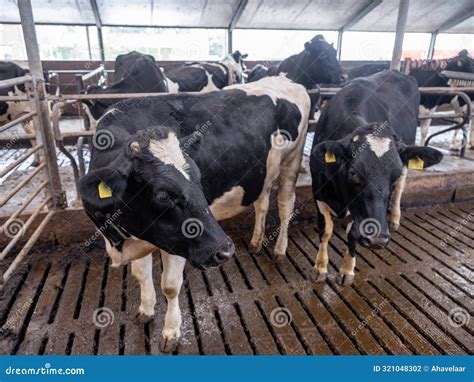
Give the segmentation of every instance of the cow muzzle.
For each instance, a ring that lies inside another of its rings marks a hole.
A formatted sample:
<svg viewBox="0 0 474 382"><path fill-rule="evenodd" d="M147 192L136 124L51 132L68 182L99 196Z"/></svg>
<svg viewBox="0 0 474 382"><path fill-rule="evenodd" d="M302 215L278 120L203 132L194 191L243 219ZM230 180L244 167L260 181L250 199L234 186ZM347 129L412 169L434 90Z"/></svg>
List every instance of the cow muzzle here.
<svg viewBox="0 0 474 382"><path fill-rule="evenodd" d="M201 269L218 266L221 265L233 257L235 253L235 247L233 242L228 238L217 250L211 251L205 251L205 254L197 257L197 262L194 258L190 259L191 264L195 267Z"/></svg>
<svg viewBox="0 0 474 382"><path fill-rule="evenodd" d="M359 240L359 244L366 248L375 249L377 250L385 248L388 244L390 240L390 235L386 234L381 233L381 234L371 237L369 236L365 237L361 237Z"/></svg>

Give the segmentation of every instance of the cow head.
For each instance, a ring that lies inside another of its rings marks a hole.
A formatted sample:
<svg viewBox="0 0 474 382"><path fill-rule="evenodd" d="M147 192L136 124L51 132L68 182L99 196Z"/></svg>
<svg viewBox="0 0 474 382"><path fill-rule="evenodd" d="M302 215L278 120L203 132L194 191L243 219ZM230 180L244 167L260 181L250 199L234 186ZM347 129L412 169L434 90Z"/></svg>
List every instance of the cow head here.
<svg viewBox="0 0 474 382"><path fill-rule="evenodd" d="M474 59L470 56L468 51L465 48L458 53L458 55L447 60L446 70L473 73L474 71Z"/></svg>
<svg viewBox="0 0 474 382"><path fill-rule="evenodd" d="M87 212L97 226L101 225L101 216L111 215L118 210L122 211L113 224L128 235L148 242L172 254L184 257L194 266L202 267L219 265L234 255L234 246L231 240L223 231L212 215L200 185L200 173L196 164L184 150L174 132L166 127L157 127L140 131L124 142L123 149L115 149L114 154L101 158L103 167L91 171L81 180L79 189ZM105 155L96 151L93 155ZM101 189L106 191L105 196L101 194ZM195 138L192 143L199 144Z"/></svg>
<svg viewBox="0 0 474 382"><path fill-rule="evenodd" d="M246 68L243 60L248 57L248 54L243 54L238 50L228 55L221 60L220 63L225 65L228 69L231 80L231 84L243 83L243 79Z"/></svg>
<svg viewBox="0 0 474 382"><path fill-rule="evenodd" d="M322 83L330 83L337 84L343 82L346 78L343 70L337 58L336 51L333 46L333 44L329 44L322 35L318 35L304 44L305 52L310 61L309 65L307 66L306 73L314 82L311 86Z"/></svg>
<svg viewBox="0 0 474 382"><path fill-rule="evenodd" d="M353 218L353 223L348 235L349 240L367 247L378 249L385 247L390 239L390 234L387 213L392 192L396 189L399 178L404 175L406 166L411 167L414 162L420 164L425 168L440 162L443 156L439 151L429 147L407 146L400 142L387 122L370 124L356 129L354 133L340 140L334 141L325 141L314 147L312 155L318 160L313 162L317 164L320 176L319 183L323 188L326 183L331 185L330 190L336 190L337 196L330 194L325 196L339 203L339 213L347 208ZM402 189L395 191L402 193Z"/></svg>

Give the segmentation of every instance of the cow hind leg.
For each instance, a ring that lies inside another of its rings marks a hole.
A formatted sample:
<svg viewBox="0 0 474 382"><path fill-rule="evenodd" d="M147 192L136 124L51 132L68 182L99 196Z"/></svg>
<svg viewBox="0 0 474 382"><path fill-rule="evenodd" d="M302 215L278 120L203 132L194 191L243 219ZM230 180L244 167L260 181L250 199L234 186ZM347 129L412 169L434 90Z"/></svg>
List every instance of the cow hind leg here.
<svg viewBox="0 0 474 382"><path fill-rule="evenodd" d="M28 121L30 122L23 123L22 126L26 134L35 134L35 130L34 126L33 121ZM32 166L36 167L40 164L40 160L41 160L39 151L34 152L34 159L32 165ZM37 143L35 139L33 139L29 142L31 142L31 146L34 148L35 147Z"/></svg>
<svg viewBox="0 0 474 382"><path fill-rule="evenodd" d="M328 244L333 232L334 225L329 208L324 202L317 201L318 211L318 227L320 231L320 242L319 247L314 266L316 274L315 281L318 282L325 282L327 274L328 258Z"/></svg>
<svg viewBox="0 0 474 382"><path fill-rule="evenodd" d="M146 256L137 260L132 261L131 264L132 275L136 278L140 285L140 294L141 300L137 315L137 319L140 323L144 323L152 321L154 316L154 309L156 302L156 293L153 281L152 269L153 263L152 253Z"/></svg>
<svg viewBox="0 0 474 382"><path fill-rule="evenodd" d="M430 125L431 125L431 119L421 119L420 122L421 134L420 145L422 146L425 144L427 137ZM427 115L435 111L436 108L430 109L423 107L425 106L420 106L419 109L419 113L422 117L423 116Z"/></svg>
<svg viewBox="0 0 474 382"><path fill-rule="evenodd" d="M163 330L162 331L162 338L160 344L160 350L163 352L172 352L177 348L181 334L180 330L182 321L181 313L179 305L179 295L183 280L183 273L186 260L181 257L169 254L161 250L163 265L163 270L161 282L161 287L168 303Z"/></svg>

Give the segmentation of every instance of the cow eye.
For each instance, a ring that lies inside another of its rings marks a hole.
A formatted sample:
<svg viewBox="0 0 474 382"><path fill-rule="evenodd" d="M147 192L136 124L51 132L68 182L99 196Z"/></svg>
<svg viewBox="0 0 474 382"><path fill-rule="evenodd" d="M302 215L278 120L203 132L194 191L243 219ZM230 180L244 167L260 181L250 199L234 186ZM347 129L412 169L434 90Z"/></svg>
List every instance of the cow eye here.
<svg viewBox="0 0 474 382"><path fill-rule="evenodd" d="M360 177L357 173L353 168L350 168L349 171L349 178L352 183L357 184L361 184L362 182Z"/></svg>
<svg viewBox="0 0 474 382"><path fill-rule="evenodd" d="M172 200L169 194L165 191L160 191L155 194L155 201L161 204L165 204L171 202Z"/></svg>

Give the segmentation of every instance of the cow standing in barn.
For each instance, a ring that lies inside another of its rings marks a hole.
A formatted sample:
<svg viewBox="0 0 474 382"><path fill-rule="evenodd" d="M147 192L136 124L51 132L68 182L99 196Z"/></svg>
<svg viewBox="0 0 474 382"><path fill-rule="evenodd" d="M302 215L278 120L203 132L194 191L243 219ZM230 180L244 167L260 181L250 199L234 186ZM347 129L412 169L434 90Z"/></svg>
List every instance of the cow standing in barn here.
<svg viewBox="0 0 474 382"><path fill-rule="evenodd" d="M31 112L31 105L29 101L0 101L0 126L4 125L18 118L27 113ZM28 64L20 61L0 61L0 81L11 79L24 76L29 72ZM0 89L0 95L5 96L26 96L25 84L13 87ZM21 123L22 127L27 134L35 134L34 122L30 120L26 122ZM33 166L37 166L40 162L39 152L35 152L34 157ZM31 140L31 144L34 148L36 144L36 140ZM47 73L45 73L45 78L47 78Z"/></svg>
<svg viewBox="0 0 474 382"><path fill-rule="evenodd" d="M247 54L243 54L239 51L235 51L225 57L217 63L193 62L178 65L164 66L163 71L166 76L169 92L173 93L180 92L207 92L221 89L226 86L242 83L245 69L244 59L247 58Z"/></svg>
<svg viewBox="0 0 474 382"><path fill-rule="evenodd" d="M323 111L317 125L310 162L313 192L318 212L318 228L320 243L315 263L316 281L326 280L328 261L328 244L333 232L333 219L351 217L347 226L348 250L340 266L338 279L341 284L348 285L353 283L357 244L374 249L386 248L390 238L389 222L392 229L397 229L400 223L400 203L408 168L426 168L439 162L443 155L433 148L413 146L416 134L418 109L420 97L415 79L394 71L384 71L368 77L355 79L339 91ZM390 206L390 217L386 219Z"/></svg>
<svg viewBox="0 0 474 382"><path fill-rule="evenodd" d="M114 83L109 87L104 88L96 85L88 87L87 94L108 94L131 93L163 93L168 91L168 86L165 77L160 69L157 65L153 56L133 51L116 57L115 64ZM99 100L87 101L84 102L89 108L93 120L91 125L95 126L97 122L95 120L99 119L105 112L110 107L120 101L120 99L97 99Z"/></svg>
<svg viewBox="0 0 474 382"><path fill-rule="evenodd" d="M161 286L168 302L161 344L162 351L172 351L180 338L181 315L178 300L186 258L194 266L219 265L233 254L233 247L216 222L237 215L253 204L255 211L255 224L251 245L254 251L260 250L264 241L266 218L272 186L277 184L280 227L274 250L275 257L285 256L288 242L288 224L292 217L295 199L295 187L304 147L310 106L310 100L305 88L282 76L266 78L254 83L230 86L221 91L197 94L173 94L142 99L131 99L117 104L104 115L97 125L96 142L102 142L103 146L94 145L89 173L81 179L79 187L85 210L105 238L107 251L114 265L122 265L132 261L132 273L138 279L141 289L140 315L146 319L153 319L156 298L152 274L152 253L157 247L161 250L163 262ZM108 222L106 218L118 210L122 211L114 222Z"/></svg>
<svg viewBox="0 0 474 382"><path fill-rule="evenodd" d="M457 114L461 114L466 108L464 100L457 96L430 94L421 94L419 115L427 115L435 112L437 108L443 105L448 105L452 107ZM435 69L422 67L411 71L410 75L416 79L419 87L450 87L450 81L442 74L440 68ZM474 59L469 55L467 50L463 49L458 55L447 60L445 70L459 72L474 73ZM431 125L431 119L425 119L420 121L421 131L421 144L425 143L428 133L429 126ZM460 148L460 144L456 142L457 130L454 130L452 141L450 148L456 150ZM470 144L474 149L474 134L471 133ZM468 94L472 101L474 94ZM470 130L470 125L467 129Z"/></svg>

